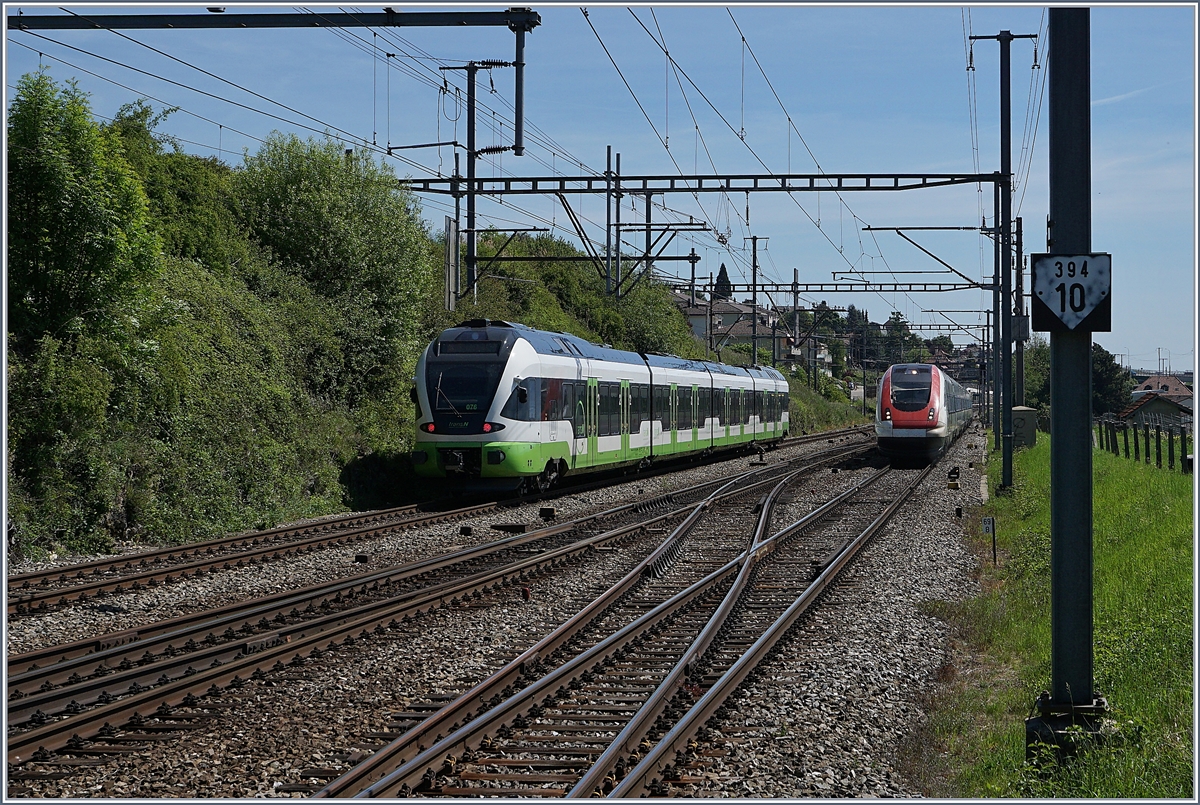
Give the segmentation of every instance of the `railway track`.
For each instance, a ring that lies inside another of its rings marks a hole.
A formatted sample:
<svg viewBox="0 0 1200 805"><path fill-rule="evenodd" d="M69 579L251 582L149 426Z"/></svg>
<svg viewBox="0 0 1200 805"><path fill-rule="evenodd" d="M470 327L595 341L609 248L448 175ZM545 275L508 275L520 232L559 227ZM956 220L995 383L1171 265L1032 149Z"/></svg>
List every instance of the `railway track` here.
<svg viewBox="0 0 1200 805"><path fill-rule="evenodd" d="M434 607L471 600L500 585L517 583L606 545L622 543L654 523L685 516L689 507L675 505L674 500L696 496L722 482L716 479L649 502L631 504L527 535L515 536L457 554L334 584L332 589L302 591L308 603L302 611L294 593L253 602L249 611L235 609L194 618L189 633L168 622L130 634L103 637L114 644L103 648L96 640L50 649L39 656L46 667L27 654L10 659L9 762L64 763L106 755L133 742L174 737L207 721L206 708L195 709L202 696L302 665L332 648L369 636L385 634L408 618ZM778 472L777 466L739 475L740 481ZM611 520L622 513L633 523L613 528ZM385 589L407 579L410 585L405 593ZM860 448L843 446L827 452L838 453ZM590 522L591 535L578 533ZM479 570L480 563L499 566Z"/></svg>
<svg viewBox="0 0 1200 805"><path fill-rule="evenodd" d="M590 796L611 792L663 791L677 775L661 759L678 745L675 732L688 729L685 717L697 697L706 717L745 675L858 550L906 499L924 474L884 501L863 499L864 492L887 474L886 470L873 475L769 538L765 537L774 505L792 477L775 483L772 493L762 500L752 538L740 554L663 601L664 589L628 594L636 579L662 571L652 556L579 615L507 667L404 733L320 791L317 796ZM628 609L629 621L587 649L539 676L532 674L546 664L539 653L554 642L568 643L595 620L589 614L614 605ZM835 512L848 512L818 540L800 544L795 538ZM687 530L683 523L658 551L673 550ZM516 673L530 682L510 696ZM649 778L646 769L662 767L662 778ZM449 734L434 739L453 721ZM646 756L655 745L668 747Z"/></svg>
<svg viewBox="0 0 1200 805"><path fill-rule="evenodd" d="M395 531L460 520L496 511L505 507L600 488L613 483L607 477L517 499L494 500L466 506L443 509L450 501L397 507L222 538L9 576L7 582L7 614L41 613L70 604L105 600L113 596L251 565L293 557L321 549L366 541ZM800 444L865 432L863 427L838 432L807 435L790 440L788 444ZM678 468L669 464L640 473L642 477L653 477L674 471Z"/></svg>

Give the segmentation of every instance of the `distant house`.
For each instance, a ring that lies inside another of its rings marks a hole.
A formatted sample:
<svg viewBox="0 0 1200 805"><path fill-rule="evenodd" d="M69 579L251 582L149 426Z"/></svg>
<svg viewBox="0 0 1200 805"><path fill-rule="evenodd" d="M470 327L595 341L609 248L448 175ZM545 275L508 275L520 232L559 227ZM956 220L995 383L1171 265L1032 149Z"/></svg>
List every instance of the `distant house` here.
<svg viewBox="0 0 1200 805"><path fill-rule="evenodd" d="M1145 380L1139 381L1131 394L1135 400L1142 396L1150 393L1176 401L1191 400L1193 395L1192 391L1177 377L1173 375L1161 375L1149 375Z"/></svg>
<svg viewBox="0 0 1200 805"><path fill-rule="evenodd" d="M1190 425L1193 417L1192 400L1190 396L1183 400L1177 400L1155 392L1142 390L1143 394L1117 415L1121 420L1139 425Z"/></svg>
<svg viewBox="0 0 1200 805"><path fill-rule="evenodd" d="M672 295L676 305L684 315L695 337L709 344L711 349L720 350L729 345L751 342L754 329L754 317L756 308L749 302L741 303L714 295L712 299L702 299L697 294L696 305L691 304L691 294L675 290ZM758 345L761 350L770 350L772 345L773 326L777 354L786 355L789 349L788 334L775 310L758 306L757 311L757 323Z"/></svg>

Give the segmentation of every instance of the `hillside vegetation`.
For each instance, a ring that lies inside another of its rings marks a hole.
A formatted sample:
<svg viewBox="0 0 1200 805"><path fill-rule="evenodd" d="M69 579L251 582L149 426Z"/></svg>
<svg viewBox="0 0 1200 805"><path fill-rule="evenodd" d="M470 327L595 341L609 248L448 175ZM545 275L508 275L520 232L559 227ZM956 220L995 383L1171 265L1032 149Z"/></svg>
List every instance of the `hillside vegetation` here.
<svg viewBox="0 0 1200 805"><path fill-rule="evenodd" d="M9 551L30 556L50 550L103 551L122 541L186 542L303 517L397 502L398 490L411 486L407 458L414 426L409 389L419 351L442 328L469 318L505 319L571 333L620 348L705 357L665 289L647 280L619 301L605 295L603 281L589 262L497 263L454 314L442 310L441 242L423 223L417 198L399 186L392 170L369 155L345 151L341 142L275 134L237 166L184 153L156 130L167 115L139 102L123 107L108 124L96 123L86 95L39 72L21 78L8 112L8 185L7 482ZM578 255L570 245L554 237L521 235L507 245L507 255ZM480 237L480 255L493 255L505 236L487 232Z"/></svg>

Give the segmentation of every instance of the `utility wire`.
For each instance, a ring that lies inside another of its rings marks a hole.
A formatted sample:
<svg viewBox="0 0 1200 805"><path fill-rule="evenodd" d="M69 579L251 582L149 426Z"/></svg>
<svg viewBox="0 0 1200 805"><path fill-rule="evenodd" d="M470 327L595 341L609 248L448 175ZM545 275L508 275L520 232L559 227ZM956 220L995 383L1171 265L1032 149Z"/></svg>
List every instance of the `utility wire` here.
<svg viewBox="0 0 1200 805"><path fill-rule="evenodd" d="M65 48L163 82L268 118L317 134L328 136L329 129L321 130L309 125L282 117L271 112L253 107L242 103L156 74L69 44L26 30L21 33ZM413 167L431 173L432 169L406 157L396 157L401 161ZM349 140L358 143L363 143L364 147L371 148L364 138L350 135ZM383 149L373 148L376 152L383 153Z"/></svg>
<svg viewBox="0 0 1200 805"><path fill-rule="evenodd" d="M718 117L734 135L738 136L738 131L713 103L681 66L679 67L682 74ZM674 59L658 41L636 14L630 8L630 13L646 33L664 52L671 61L678 66L678 62ZM749 152L764 169L770 172L769 167L746 140L739 137ZM838 250L839 254L846 263L853 268L854 264L841 251L823 229L817 227L828 242ZM817 224L811 215L795 197L793 193L788 191L787 195L813 224Z"/></svg>
<svg viewBox="0 0 1200 805"><path fill-rule="evenodd" d="M590 19L586 8L581 10L590 28L639 108L667 153L668 157L680 175L684 175L684 172L671 152L664 139L655 126L635 93L624 76L617 63ZM712 217L707 212L700 201L698 193L693 193L693 198L707 219L711 221ZM668 52L663 46L664 53ZM731 251L731 260L733 256Z"/></svg>
<svg viewBox="0 0 1200 805"><path fill-rule="evenodd" d="M59 57L39 51L22 42L13 40L11 43L42 55L74 69L158 103L163 104L165 108L177 110L205 122L213 124L260 143L265 143L263 139L237 129L179 106L170 103L164 100L89 70ZM192 142L179 137L171 136L184 142Z"/></svg>
<svg viewBox="0 0 1200 805"><path fill-rule="evenodd" d="M114 35L200 73L266 102L270 103L325 127L330 130L340 133L353 140L365 140L345 130L314 117L281 102L277 101L214 73L131 37L115 29L105 29ZM79 14L68 9L63 9L72 15L93 22L88 16Z"/></svg>

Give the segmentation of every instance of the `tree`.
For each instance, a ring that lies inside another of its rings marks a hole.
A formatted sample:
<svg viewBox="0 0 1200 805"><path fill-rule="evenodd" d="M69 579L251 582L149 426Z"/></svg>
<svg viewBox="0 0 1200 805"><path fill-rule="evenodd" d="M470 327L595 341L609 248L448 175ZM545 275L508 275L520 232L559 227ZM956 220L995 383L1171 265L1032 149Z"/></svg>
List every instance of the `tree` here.
<svg viewBox="0 0 1200 805"><path fill-rule="evenodd" d="M1091 352L1092 392L1092 413L1097 416L1107 413L1118 413L1128 405L1134 384L1133 378L1117 362L1114 356L1098 344L1093 342Z"/></svg>
<svg viewBox="0 0 1200 805"><path fill-rule="evenodd" d="M720 267L713 294L714 299L724 299L729 300L732 296L732 284L729 278L726 266L723 262Z"/></svg>
<svg viewBox="0 0 1200 805"><path fill-rule="evenodd" d="M1134 381L1125 370L1118 365L1113 355L1098 344L1093 343L1091 353L1092 415L1119 413L1129 402ZM1026 404L1039 410L1042 415L1048 415L1052 402L1050 395L1050 351L1048 341L1036 333L1025 348L1025 380Z"/></svg>
<svg viewBox="0 0 1200 805"><path fill-rule="evenodd" d="M1050 406L1049 379L1050 359L1048 342L1044 336L1035 333L1026 345L1024 353L1024 365L1025 405L1038 409L1040 417L1049 415Z"/></svg>
<svg viewBox="0 0 1200 805"><path fill-rule="evenodd" d="M278 133L270 136L258 153L247 158L234 183L241 221L258 241L269 249L285 268L308 283L318 294L334 302L343 315L338 335L343 344L344 369L335 380L335 386L313 389L320 394L332 394L353 406L366 399L375 399L407 379L419 349L422 294L436 281L429 241L413 194L401 189L390 167L375 162L369 154L348 152L336 140L303 139Z"/></svg>
<svg viewBox="0 0 1200 805"><path fill-rule="evenodd" d="M940 350L947 355L953 355L954 351L954 345L952 339L949 335L942 334L924 342L931 353L936 350Z"/></svg>
<svg viewBox="0 0 1200 805"><path fill-rule="evenodd" d="M87 95L70 82L62 89L44 71L21 77L8 117L8 321L18 354L30 354L35 340L45 333L65 337L68 329L107 328L119 312L136 302L157 268L158 241L149 228L146 195L123 154L120 138L93 122Z"/></svg>

